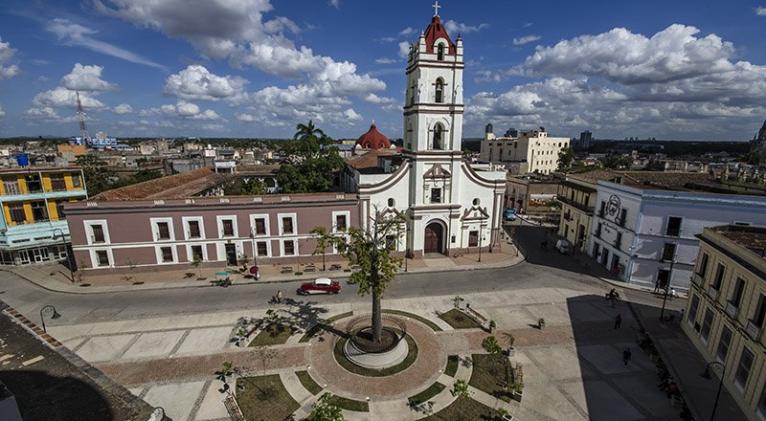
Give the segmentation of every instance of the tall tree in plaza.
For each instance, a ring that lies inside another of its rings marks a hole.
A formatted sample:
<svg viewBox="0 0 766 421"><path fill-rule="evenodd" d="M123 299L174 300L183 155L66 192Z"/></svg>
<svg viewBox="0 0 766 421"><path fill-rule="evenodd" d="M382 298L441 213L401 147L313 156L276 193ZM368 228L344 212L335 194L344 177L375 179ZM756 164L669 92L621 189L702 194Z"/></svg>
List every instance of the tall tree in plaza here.
<svg viewBox="0 0 766 421"><path fill-rule="evenodd" d="M298 124L295 139L286 144L281 148L287 157L287 162L282 165L278 171L276 178L281 189L287 193L317 192L330 191L334 186L335 174L344 167L344 162L337 150L332 144L332 139L327 136L310 121L308 124Z"/></svg>
<svg viewBox="0 0 766 421"><path fill-rule="evenodd" d="M381 299L388 285L394 278L400 266L401 258L394 255L395 248L390 248L387 239L391 235L398 237L400 225L404 220L399 216L384 217L377 211L376 216L372 219L368 230L353 227L347 230L347 236L334 236L333 239L340 254L348 259L350 264L359 267L351 275L349 283L357 286L359 296L372 295L372 329L374 342L380 343L382 334L382 314Z"/></svg>

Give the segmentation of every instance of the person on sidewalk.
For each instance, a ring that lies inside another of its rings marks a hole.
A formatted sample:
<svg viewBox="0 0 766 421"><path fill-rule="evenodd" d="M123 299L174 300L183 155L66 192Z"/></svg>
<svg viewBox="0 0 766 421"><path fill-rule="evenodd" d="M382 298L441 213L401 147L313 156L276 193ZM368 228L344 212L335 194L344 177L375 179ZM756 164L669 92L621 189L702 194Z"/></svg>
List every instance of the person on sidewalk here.
<svg viewBox="0 0 766 421"><path fill-rule="evenodd" d="M617 315L615 318L614 329L620 329L621 327L622 322L622 318L621 314L617 314Z"/></svg>
<svg viewBox="0 0 766 421"><path fill-rule="evenodd" d="M630 348L626 347L623 352L623 362L625 366L627 366L631 359L632 355Z"/></svg>
<svg viewBox="0 0 766 421"><path fill-rule="evenodd" d="M283 296L282 291L278 289L276 297L277 304L281 304Z"/></svg>

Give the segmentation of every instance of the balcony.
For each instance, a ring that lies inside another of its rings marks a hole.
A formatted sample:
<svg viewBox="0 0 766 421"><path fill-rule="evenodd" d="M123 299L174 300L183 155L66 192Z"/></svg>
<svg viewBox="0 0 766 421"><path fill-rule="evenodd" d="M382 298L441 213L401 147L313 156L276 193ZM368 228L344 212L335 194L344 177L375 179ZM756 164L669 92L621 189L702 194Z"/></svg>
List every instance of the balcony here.
<svg viewBox="0 0 766 421"><path fill-rule="evenodd" d="M590 207L575 200L570 199L562 195L557 195L557 200L563 203L580 210L584 212L589 215L593 214L594 208ZM599 215L602 216L604 215Z"/></svg>
<svg viewBox="0 0 766 421"><path fill-rule="evenodd" d="M707 292L711 299L715 301L716 300L717 300L719 292L718 290L711 286L709 286Z"/></svg>
<svg viewBox="0 0 766 421"><path fill-rule="evenodd" d="M738 308L735 304L731 302L727 302L726 304L725 311L730 317L735 318L738 310Z"/></svg>
<svg viewBox="0 0 766 421"><path fill-rule="evenodd" d="M704 282L704 278L699 274L694 272L691 278L691 282L697 286L700 287L702 286Z"/></svg>
<svg viewBox="0 0 766 421"><path fill-rule="evenodd" d="M746 333L750 336L753 340L758 341L762 329L751 320L749 320L745 328Z"/></svg>

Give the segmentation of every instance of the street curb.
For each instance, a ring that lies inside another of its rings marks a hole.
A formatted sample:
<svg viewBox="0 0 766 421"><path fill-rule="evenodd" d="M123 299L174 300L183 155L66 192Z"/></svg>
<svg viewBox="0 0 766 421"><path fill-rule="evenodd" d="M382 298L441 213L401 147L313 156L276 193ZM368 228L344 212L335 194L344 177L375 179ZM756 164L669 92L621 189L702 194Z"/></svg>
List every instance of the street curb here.
<svg viewBox="0 0 766 421"><path fill-rule="evenodd" d="M5 268L0 268L0 271L11 273L47 291L56 293L76 295L110 294L117 293L137 293L149 291L159 291L192 288L223 288L220 286L211 284L167 286L152 288L125 289L117 290L101 291L89 288L105 288L96 286L84 287L82 291L74 291L62 289L56 289L32 279L25 275ZM475 265L463 268L459 267L447 268L435 268L432 270L420 270L404 272L398 272L397 275L413 275L425 273L466 272L470 271L503 269L513 267L526 261L526 256L519 250L519 260L508 264L490 265L482 267ZM311 280L314 276L305 278L270 280L265 280L242 282L234 282L226 288L240 286L264 284L285 284ZM335 279L342 280L346 280L350 278L350 272L343 272L342 276L335 277Z"/></svg>

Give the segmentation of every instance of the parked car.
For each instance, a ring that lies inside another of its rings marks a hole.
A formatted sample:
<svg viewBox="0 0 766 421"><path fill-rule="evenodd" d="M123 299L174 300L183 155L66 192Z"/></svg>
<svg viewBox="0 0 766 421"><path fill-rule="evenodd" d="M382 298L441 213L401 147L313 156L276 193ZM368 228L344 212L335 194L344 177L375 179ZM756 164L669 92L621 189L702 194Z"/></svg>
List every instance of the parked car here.
<svg viewBox="0 0 766 421"><path fill-rule="evenodd" d="M297 291L297 293L301 295L316 294L336 294L340 292L341 286L338 281L333 281L328 278L318 278L311 282L303 283Z"/></svg>
<svg viewBox="0 0 766 421"><path fill-rule="evenodd" d="M504 219L510 221L515 221L516 219L516 210L513 208L506 208L504 212Z"/></svg>

